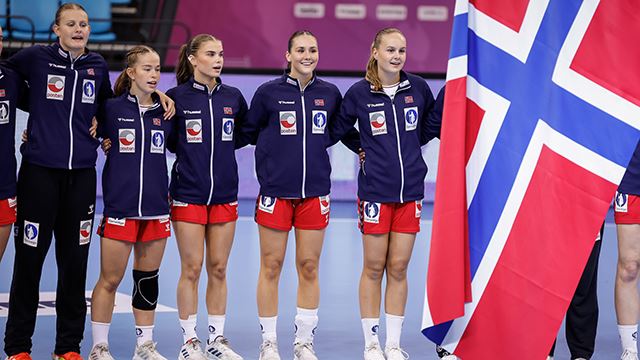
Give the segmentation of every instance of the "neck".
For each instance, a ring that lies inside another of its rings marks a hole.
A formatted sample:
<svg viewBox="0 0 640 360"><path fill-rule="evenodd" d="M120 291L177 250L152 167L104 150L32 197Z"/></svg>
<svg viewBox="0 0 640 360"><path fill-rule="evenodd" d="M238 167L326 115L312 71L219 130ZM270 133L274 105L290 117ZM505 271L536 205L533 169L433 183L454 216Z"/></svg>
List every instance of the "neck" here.
<svg viewBox="0 0 640 360"><path fill-rule="evenodd" d="M379 68L378 69L378 73L382 86L388 86L397 84L400 80L400 74L399 72L395 73L389 73L385 72Z"/></svg>
<svg viewBox="0 0 640 360"><path fill-rule="evenodd" d="M310 82L313 77L313 73L307 74L308 75L303 75L292 70L289 75L291 77L297 79L302 88L306 87L306 85Z"/></svg>
<svg viewBox="0 0 640 360"><path fill-rule="evenodd" d="M208 89L210 90L214 88L217 84L217 78L215 77L210 77L203 74L199 72L195 72L194 75L194 79L198 82L207 85Z"/></svg>
<svg viewBox="0 0 640 360"><path fill-rule="evenodd" d="M60 46L61 48L69 53L71 57L71 60L74 60L84 53L84 49L78 50L74 50L68 49L60 43Z"/></svg>
<svg viewBox="0 0 640 360"><path fill-rule="evenodd" d="M130 90L131 95L136 96L137 100L140 105L153 105L153 100L151 96L152 93L147 93L141 90L134 85L133 85Z"/></svg>

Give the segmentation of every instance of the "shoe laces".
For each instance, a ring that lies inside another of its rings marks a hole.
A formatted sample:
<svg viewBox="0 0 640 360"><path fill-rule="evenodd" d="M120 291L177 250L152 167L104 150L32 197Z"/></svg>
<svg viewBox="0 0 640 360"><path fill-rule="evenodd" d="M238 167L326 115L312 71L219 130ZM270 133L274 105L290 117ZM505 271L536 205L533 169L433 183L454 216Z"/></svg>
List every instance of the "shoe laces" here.
<svg viewBox="0 0 640 360"><path fill-rule="evenodd" d="M294 348L299 349L301 352L305 350L305 349L315 355L315 352L313 348L313 344L309 342L304 342L306 343L296 343L294 344Z"/></svg>
<svg viewBox="0 0 640 360"><path fill-rule="evenodd" d="M401 348L399 347L390 347L385 349L385 353L387 354L387 358L389 358L389 355L395 353L401 355L405 360L409 359L409 357L408 353Z"/></svg>
<svg viewBox="0 0 640 360"><path fill-rule="evenodd" d="M638 357L637 352L634 352L628 349L625 349L621 357L621 360L634 360L638 359Z"/></svg>
<svg viewBox="0 0 640 360"><path fill-rule="evenodd" d="M140 345L140 348L145 351L148 351L155 354L158 353L156 349L156 343L152 341L149 340Z"/></svg>
<svg viewBox="0 0 640 360"><path fill-rule="evenodd" d="M196 349L196 350L200 348L201 341L198 338L194 337L186 341L184 345L185 345L190 348Z"/></svg>
<svg viewBox="0 0 640 360"><path fill-rule="evenodd" d="M278 352L277 347L277 343L269 340L267 340L263 342L260 349L261 353L272 352L272 353L276 353Z"/></svg>

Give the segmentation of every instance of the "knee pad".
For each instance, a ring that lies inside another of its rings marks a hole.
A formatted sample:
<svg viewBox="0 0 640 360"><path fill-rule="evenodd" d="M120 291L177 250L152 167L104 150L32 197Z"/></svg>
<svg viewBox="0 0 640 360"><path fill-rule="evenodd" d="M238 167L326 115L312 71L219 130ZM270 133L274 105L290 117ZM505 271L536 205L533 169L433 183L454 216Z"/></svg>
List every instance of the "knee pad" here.
<svg viewBox="0 0 640 360"><path fill-rule="evenodd" d="M133 308L141 310L155 310L157 303L159 290L158 281L158 274L159 270L149 271L141 271L133 269L133 275L134 285L132 299L132 304Z"/></svg>

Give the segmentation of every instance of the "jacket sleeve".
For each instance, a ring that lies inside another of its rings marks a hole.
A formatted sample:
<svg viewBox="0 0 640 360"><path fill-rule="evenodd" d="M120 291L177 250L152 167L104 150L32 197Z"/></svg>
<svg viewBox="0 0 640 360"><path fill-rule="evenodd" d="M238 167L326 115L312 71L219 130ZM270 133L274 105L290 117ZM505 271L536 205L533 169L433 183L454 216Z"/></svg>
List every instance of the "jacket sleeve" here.
<svg viewBox="0 0 640 360"><path fill-rule="evenodd" d="M350 150L354 151L352 147L360 147L360 145L355 143L355 134L357 131L354 127L357 120L355 96L351 88L346 94L338 110L329 125L330 142L329 147L340 141L348 135L349 136L344 143ZM359 132L358 134L358 143L359 141Z"/></svg>
<svg viewBox="0 0 640 360"><path fill-rule="evenodd" d="M434 102L430 90L428 90L431 101L431 105L428 111L425 111L422 117L422 126L420 139L421 145L425 145L435 137L440 138L443 106L445 88L443 86Z"/></svg>
<svg viewBox="0 0 640 360"><path fill-rule="evenodd" d="M33 67L33 63L35 59L42 56L36 53L38 48L39 47L34 46L21 50L12 56L3 63L8 68L14 71L23 79L28 81L30 72L34 71Z"/></svg>
<svg viewBox="0 0 640 360"><path fill-rule="evenodd" d="M252 99L250 107L247 114L246 120L240 130L242 133L241 138L249 144L256 145L260 130L266 126L268 121L266 108L264 105L264 99L263 90L261 86L255 93Z"/></svg>
<svg viewBox="0 0 640 360"><path fill-rule="evenodd" d="M104 115L106 114L106 105L108 100L114 97L114 94L111 85L108 69L105 61L104 68L102 72L103 76L102 76L100 88L97 95L98 106L96 116L98 123L98 129L97 138L104 138L103 130L102 132L101 128L101 124L105 121Z"/></svg>
<svg viewBox="0 0 640 360"><path fill-rule="evenodd" d="M170 131L167 137L167 150L173 153L176 153L179 137L179 120L177 115L177 111L178 103L176 97L174 88L167 90L166 95L169 97L175 102L176 110L176 114L172 118L168 119L171 123ZM168 121L166 120L163 119L163 121Z"/></svg>
<svg viewBox="0 0 640 360"><path fill-rule="evenodd" d="M253 136L251 133L244 131L246 128L248 120L248 113L249 111L248 106L244 97L240 92L239 95L239 108L235 120L234 136L235 142L235 149L239 149L243 147L252 143Z"/></svg>

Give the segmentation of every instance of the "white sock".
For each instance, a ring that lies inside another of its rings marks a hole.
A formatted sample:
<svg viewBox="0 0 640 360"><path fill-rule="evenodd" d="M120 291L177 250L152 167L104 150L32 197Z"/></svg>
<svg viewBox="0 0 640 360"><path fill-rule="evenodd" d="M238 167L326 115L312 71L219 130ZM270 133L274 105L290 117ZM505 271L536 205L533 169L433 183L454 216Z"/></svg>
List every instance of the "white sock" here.
<svg viewBox="0 0 640 360"><path fill-rule="evenodd" d="M634 325L618 325L618 329L620 337L623 350L628 350L637 353L637 340L638 324Z"/></svg>
<svg viewBox="0 0 640 360"><path fill-rule="evenodd" d="M312 343L315 332L318 322L318 309L306 309L298 307L294 322L296 328L295 335L295 343Z"/></svg>
<svg viewBox="0 0 640 360"><path fill-rule="evenodd" d="M98 344L103 343L108 345L108 338L110 323L105 323L91 321L93 345L94 346Z"/></svg>
<svg viewBox="0 0 640 360"><path fill-rule="evenodd" d="M153 333L154 325L146 326L136 326L137 345L141 345L148 341L153 341Z"/></svg>
<svg viewBox="0 0 640 360"><path fill-rule="evenodd" d="M208 320L209 342L213 342L217 336L223 336L224 331L225 319L225 315L208 315Z"/></svg>
<svg viewBox="0 0 640 360"><path fill-rule="evenodd" d="M183 337L183 344L189 340L193 338L197 338L196 329L197 317L197 314L189 315L188 319L184 320L179 318L180 325L182 329Z"/></svg>
<svg viewBox="0 0 640 360"><path fill-rule="evenodd" d="M361 318L362 327L365 339L365 348L367 348L374 344L379 344L378 336L379 322L379 318Z"/></svg>
<svg viewBox="0 0 640 360"><path fill-rule="evenodd" d="M404 316L400 316L389 314L385 314L386 318L386 348L390 348L399 347L400 343L400 339Z"/></svg>
<svg viewBox="0 0 640 360"><path fill-rule="evenodd" d="M259 317L260 327L261 325L262 335L263 341L269 341L276 342L277 340L276 328L277 322L277 315L272 317Z"/></svg>

